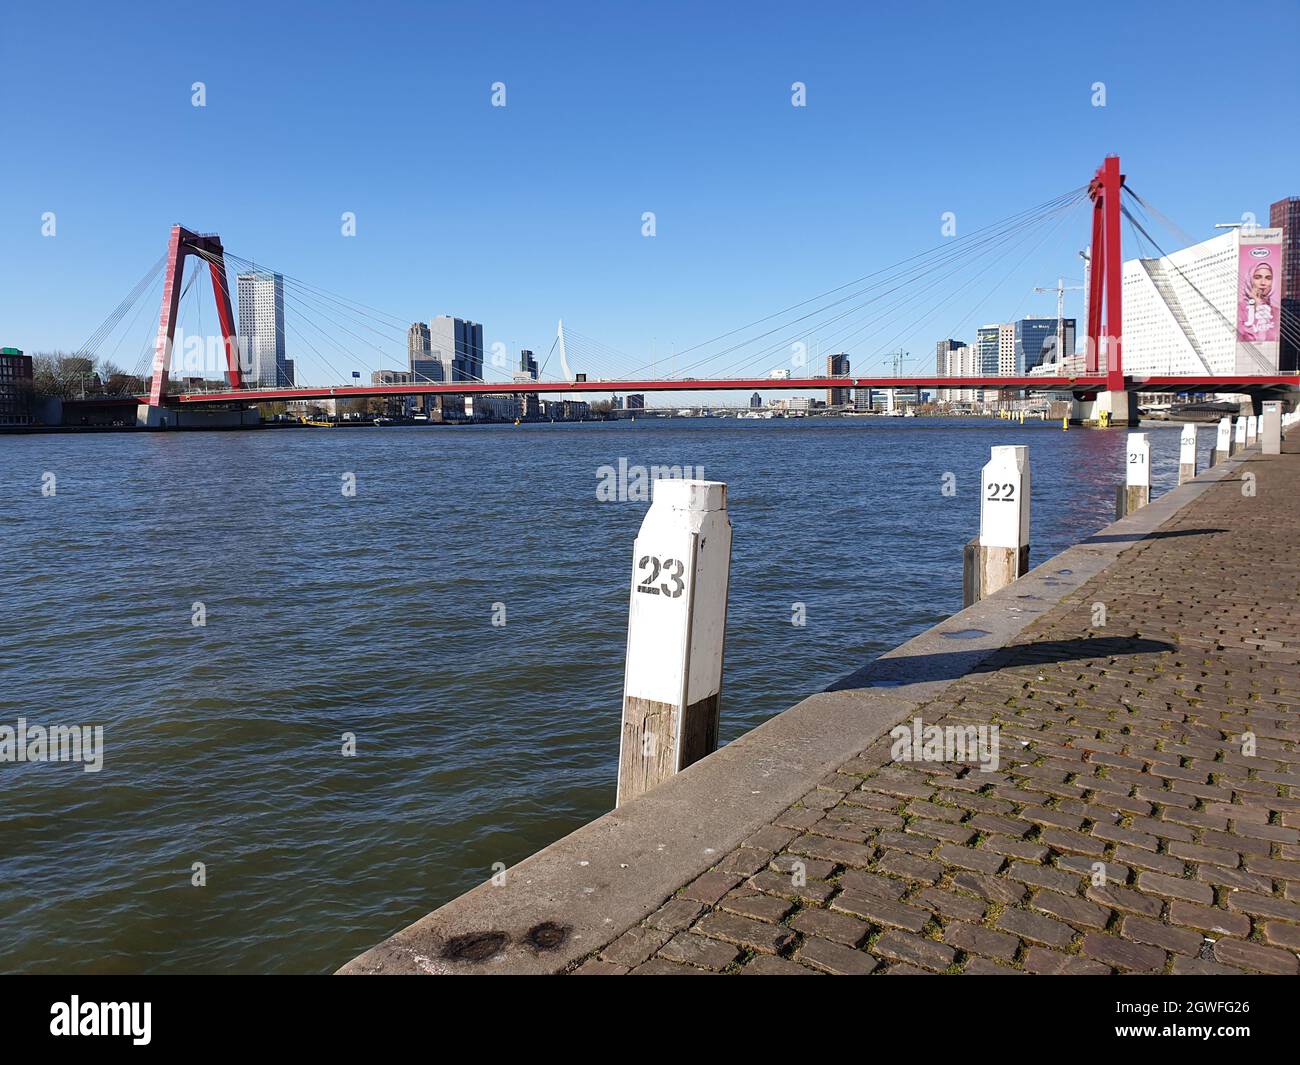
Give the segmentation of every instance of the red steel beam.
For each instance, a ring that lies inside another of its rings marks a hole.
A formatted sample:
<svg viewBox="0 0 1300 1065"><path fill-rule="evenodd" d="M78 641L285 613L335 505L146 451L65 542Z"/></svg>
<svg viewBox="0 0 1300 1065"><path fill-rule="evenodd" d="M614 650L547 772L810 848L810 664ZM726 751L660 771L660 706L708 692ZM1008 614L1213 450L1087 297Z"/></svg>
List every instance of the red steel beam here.
<svg viewBox="0 0 1300 1065"><path fill-rule="evenodd" d="M1072 377L1023 376L1019 377L885 377L713 379L559 382L467 382L307 387L279 389L253 389L184 393L169 398L182 404L285 401L299 399L356 398L383 396L430 395L610 393L738 391L819 391L834 387L956 389L968 388L1043 391L1094 392L1110 388L1109 376L1092 375ZM1127 380L1125 388L1130 391L1203 391L1228 392L1242 388L1300 386L1300 374L1250 377L1166 376Z"/></svg>

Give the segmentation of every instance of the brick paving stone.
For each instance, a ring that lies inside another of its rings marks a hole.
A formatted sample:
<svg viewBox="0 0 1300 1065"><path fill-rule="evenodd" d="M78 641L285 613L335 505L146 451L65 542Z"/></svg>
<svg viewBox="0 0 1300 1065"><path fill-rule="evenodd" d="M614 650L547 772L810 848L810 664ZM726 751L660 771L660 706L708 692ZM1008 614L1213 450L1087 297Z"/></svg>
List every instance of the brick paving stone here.
<svg viewBox="0 0 1300 1065"><path fill-rule="evenodd" d="M742 953L735 945L697 935L689 932L683 932L673 937L658 951L657 958L721 971L736 961Z"/></svg>
<svg viewBox="0 0 1300 1065"><path fill-rule="evenodd" d="M822 975L811 969L780 957L763 956L753 959L741 968L739 975Z"/></svg>
<svg viewBox="0 0 1300 1065"><path fill-rule="evenodd" d="M787 898L813 902L823 902L830 898L836 889L835 885L819 880L808 879L803 884L796 884L792 876L769 870L754 875L745 882L749 886L762 892Z"/></svg>
<svg viewBox="0 0 1300 1065"><path fill-rule="evenodd" d="M1085 936L1081 949L1083 955L1126 972L1160 972L1168 959L1165 950L1149 945L1132 942L1101 932L1090 932Z"/></svg>
<svg viewBox="0 0 1300 1065"><path fill-rule="evenodd" d="M647 918L644 923L651 927L672 933L686 929L705 909L704 905L685 898L675 898L670 900Z"/></svg>
<svg viewBox="0 0 1300 1065"><path fill-rule="evenodd" d="M1254 917L1273 918L1285 921L1300 922L1300 904L1245 891L1236 891L1228 894L1226 898L1227 908L1235 912L1244 913Z"/></svg>
<svg viewBox="0 0 1300 1065"><path fill-rule="evenodd" d="M1076 932L1067 925L1057 920L1024 910L1015 908L1007 908L994 924L995 928L1015 934L1030 942L1060 949L1069 945Z"/></svg>
<svg viewBox="0 0 1300 1065"><path fill-rule="evenodd" d="M840 886L847 892L872 895L896 901L903 895L908 886L905 882L895 878L857 869L847 869L839 878Z"/></svg>
<svg viewBox="0 0 1300 1065"><path fill-rule="evenodd" d="M1209 885L1199 882L1152 872L1140 872L1137 879L1137 886L1140 891L1202 905L1211 905L1214 901L1214 891Z"/></svg>
<svg viewBox="0 0 1300 1065"><path fill-rule="evenodd" d="M1008 961L1013 960L1020 946L1020 940L1015 936L959 921L953 921L948 924L944 931L944 942L968 953ZM964 971L971 972L969 965Z"/></svg>
<svg viewBox="0 0 1300 1065"><path fill-rule="evenodd" d="M715 912L705 916L692 929L703 935L734 943L760 953L778 953L794 939L793 933L785 928L734 915Z"/></svg>
<svg viewBox="0 0 1300 1065"><path fill-rule="evenodd" d="M1077 929L1104 929L1109 922L1112 914L1111 910L1073 895L1066 895L1053 891L1037 891L1030 900L1030 906L1034 909L1053 917L1059 918Z"/></svg>
<svg viewBox="0 0 1300 1065"><path fill-rule="evenodd" d="M805 939L796 952L795 957L801 963L833 975L867 975L879 967L879 961L868 953L815 937Z"/></svg>
<svg viewBox="0 0 1300 1065"><path fill-rule="evenodd" d="M1081 877L1077 874L1060 871L1056 868L1017 861L1012 863L1007 870L1005 875L1012 879L1032 886L1050 889L1058 892L1070 894L1075 893L1081 882Z"/></svg>
<svg viewBox="0 0 1300 1065"><path fill-rule="evenodd" d="M1173 960L1171 971L1173 975L1243 975L1243 970L1227 966L1208 960L1196 958L1189 958L1176 955Z"/></svg>
<svg viewBox="0 0 1300 1065"><path fill-rule="evenodd" d="M1206 933L1242 937L1249 936L1251 929L1251 920L1244 915L1230 913L1224 909L1199 906L1179 901L1170 904L1168 917L1171 924L1186 927Z"/></svg>
<svg viewBox="0 0 1300 1065"><path fill-rule="evenodd" d="M969 897L935 887L928 887L917 893L911 900L916 904L924 906L940 916L971 922L980 922L987 911L987 905Z"/></svg>
<svg viewBox="0 0 1300 1065"><path fill-rule="evenodd" d="M878 956L892 961L913 965L920 968L940 972L952 965L956 957L956 950L944 944L896 930L890 930L881 935L870 950Z"/></svg>
<svg viewBox="0 0 1300 1065"><path fill-rule="evenodd" d="M972 957L962 970L963 975L1028 975L1012 967L979 957Z"/></svg>
<svg viewBox="0 0 1300 1065"><path fill-rule="evenodd" d="M1032 947L1027 951L1023 964L1024 969L1031 973L1041 975L1108 975L1112 973L1111 967L1101 962L1038 947Z"/></svg>
<svg viewBox="0 0 1300 1065"><path fill-rule="evenodd" d="M966 871L962 871L953 876L952 881L954 887L975 894L992 902L1010 905L1021 902L1028 896L1028 892L1022 885L1004 878Z"/></svg>
<svg viewBox="0 0 1300 1065"><path fill-rule="evenodd" d="M930 916L927 911L869 894L852 893L847 891L835 897L831 904L833 911L847 913L878 926L898 928L919 933L929 922Z"/></svg>
<svg viewBox="0 0 1300 1065"><path fill-rule="evenodd" d="M726 911L769 923L778 923L790 912L794 904L789 900L778 896L766 895L742 887L730 893L719 902L719 907Z"/></svg>
<svg viewBox="0 0 1300 1065"><path fill-rule="evenodd" d="M1296 975L1300 970L1300 961L1294 953L1248 941L1230 938L1217 940L1212 949L1215 959L1225 964L1247 970L1278 975Z"/></svg>
<svg viewBox="0 0 1300 1065"><path fill-rule="evenodd" d="M672 933L642 926L635 926L606 946L600 953L601 959L614 964L630 967L637 966L655 954L670 937Z"/></svg>
<svg viewBox="0 0 1300 1065"><path fill-rule="evenodd" d="M1289 950L1300 954L1300 925L1270 921L1263 924L1262 929L1263 938L1269 944Z"/></svg>
<svg viewBox="0 0 1300 1065"><path fill-rule="evenodd" d="M811 858L803 855L787 854L778 854L771 861L770 868L782 874L791 875L796 873L796 866L805 878L810 879L825 880L833 874L837 864L831 861Z"/></svg>
<svg viewBox="0 0 1300 1065"><path fill-rule="evenodd" d="M1161 900L1118 884L1108 884L1102 887L1089 885L1085 891L1086 898L1097 903L1120 911L1154 918L1159 916L1164 907Z"/></svg>
<svg viewBox="0 0 1300 1065"><path fill-rule="evenodd" d="M871 931L871 927L864 922L848 914L818 909L807 909L799 912L789 922L791 928L807 936L821 938L852 947L860 945Z"/></svg>
<svg viewBox="0 0 1300 1065"><path fill-rule="evenodd" d="M737 873L747 876L757 872L767 866L771 858L771 852L750 848L740 848L727 856L718 866L721 871Z"/></svg>
<svg viewBox="0 0 1300 1065"><path fill-rule="evenodd" d="M790 851L797 855L805 855L838 864L864 866L869 865L876 854L874 847L807 833L801 836L790 844Z"/></svg>
<svg viewBox="0 0 1300 1065"><path fill-rule="evenodd" d="M1204 936L1196 932L1178 928L1145 918L1129 915L1124 918L1121 925L1120 933L1123 938L1137 942L1155 946L1177 953L1190 956L1197 956L1204 941Z"/></svg>
<svg viewBox="0 0 1300 1065"><path fill-rule="evenodd" d="M712 870L701 875L680 892L680 898L708 905L714 904L744 879L741 875L716 870Z"/></svg>
<svg viewBox="0 0 1300 1065"><path fill-rule="evenodd" d="M886 851L875 865L875 869L897 876L930 884L936 883L943 874L943 866L938 862L895 851Z"/></svg>
<svg viewBox="0 0 1300 1065"><path fill-rule="evenodd" d="M1000 855L982 850L945 843L939 847L934 856L938 860L950 866L990 874L998 872L1005 863L1005 859Z"/></svg>

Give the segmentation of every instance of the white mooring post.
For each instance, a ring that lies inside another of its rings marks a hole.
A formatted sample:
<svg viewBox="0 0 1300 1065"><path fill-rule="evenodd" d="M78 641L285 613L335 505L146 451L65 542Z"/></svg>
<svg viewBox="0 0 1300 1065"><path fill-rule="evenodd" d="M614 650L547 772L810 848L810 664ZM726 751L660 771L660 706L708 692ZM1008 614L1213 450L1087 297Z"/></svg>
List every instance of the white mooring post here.
<svg viewBox="0 0 1300 1065"><path fill-rule="evenodd" d="M1148 504L1150 500L1150 449L1146 433L1129 433L1127 440L1125 463L1125 484L1117 494L1117 517L1121 518Z"/></svg>
<svg viewBox="0 0 1300 1065"><path fill-rule="evenodd" d="M1277 401L1267 401L1263 405L1261 436L1261 450L1263 454L1275 455L1281 453L1281 404Z"/></svg>
<svg viewBox="0 0 1300 1065"><path fill-rule="evenodd" d="M1231 443L1232 439L1232 420L1229 416L1225 416L1220 419L1217 427L1213 461L1216 465L1227 459L1232 453Z"/></svg>
<svg viewBox="0 0 1300 1065"><path fill-rule="evenodd" d="M616 806L637 797L712 752L717 744L732 532L727 510L725 483L661 478L653 483L653 498L634 545Z"/></svg>
<svg viewBox="0 0 1300 1065"><path fill-rule="evenodd" d="M1183 484L1197 477L1197 452L1198 438L1196 425L1188 422L1183 428L1180 438L1180 459L1178 484Z"/></svg>
<svg viewBox="0 0 1300 1065"><path fill-rule="evenodd" d="M1235 424L1233 440L1233 454L1237 454L1246 448L1247 419L1244 417L1238 417Z"/></svg>
<svg viewBox="0 0 1300 1065"><path fill-rule="evenodd" d="M966 546L963 599L967 606L993 594L1027 572L1029 568L1031 473L1027 446L992 446L990 460L981 471L981 508L979 537Z"/></svg>

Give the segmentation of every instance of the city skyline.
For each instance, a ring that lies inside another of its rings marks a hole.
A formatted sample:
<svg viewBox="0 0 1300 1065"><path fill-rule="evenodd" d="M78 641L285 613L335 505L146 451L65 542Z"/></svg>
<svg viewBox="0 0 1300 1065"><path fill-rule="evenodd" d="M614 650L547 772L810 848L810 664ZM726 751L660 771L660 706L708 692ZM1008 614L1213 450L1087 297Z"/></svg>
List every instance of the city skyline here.
<svg viewBox="0 0 1300 1065"><path fill-rule="evenodd" d="M1105 151L1120 151L1134 183L1199 240L1249 211L1266 223L1269 203L1289 194L1300 150L1279 134L1261 165L1243 168L1233 154L1199 149L1231 127L1234 74L1210 67L1196 86L1143 82L1137 57L1120 44L1054 55L1025 95L1022 72L992 70L975 93L940 79L916 79L899 46L920 34L938 59L955 61L992 33L987 15L948 5L932 25L900 12L865 14L844 7L801 19L762 9L749 25L734 25L718 12L694 13L700 36L627 35L636 17L611 11L575 30L581 7L546 15L506 4L510 33L483 13L440 11L446 31L464 44L423 88L401 65L383 62L434 16L401 10L342 44L309 21L273 12L257 41L205 23L205 57L172 54L159 41L201 30L187 15L168 28L135 27L130 41L111 21L91 13L66 34L66 56L92 82L108 79L106 41L121 47L104 94L57 86L36 93L32 57L13 44L38 28L24 12L1 51L20 101L9 122L24 162L7 173L0 237L12 254L0 262L0 303L10 342L28 351L77 349L159 251L172 221L221 232L229 248L412 322L429 303L485 326L484 346L540 350L561 316L638 363L670 367L674 353L783 306L943 242L944 214L952 213L958 236L1082 183ZM1053 297L1032 290L1078 271L1084 226L1071 220L1036 258L977 296L938 288L902 338L888 332L847 348L860 373L881 373L892 350L904 348L922 365L939 336L972 336L980 323L1054 314ZM1109 4L1142 30L1160 24L1144 63L1184 54L1231 19L1210 6L1180 25ZM251 144L275 154L275 183L232 183L208 158L243 155ZM1034 149L993 166L972 165L989 136L1015 127L1035 129ZM444 142L397 137L408 125L432 120L464 132L463 167L445 166ZM59 169L87 150L142 163L91 182L69 179ZM530 26L558 53L584 56L575 79L532 54ZM338 86L317 76L340 55L360 74ZM290 343L300 380L326 380L310 354ZM943 138L945 165L935 167L916 129ZM1033 37L1032 28L1014 21L996 28L1009 45ZM856 47L879 61L865 80L848 61ZM1282 82L1275 110L1290 113L1300 91ZM707 43L723 26L734 46L721 56ZM521 180L509 161L546 159ZM1070 292L1065 315L1082 319L1082 297ZM99 132L108 112L117 116L112 142ZM843 21L843 40L826 35L832 16ZM54 214L55 235L41 236L45 213ZM654 212L654 236L643 236L645 212ZM267 67L255 90L248 75L260 63ZM794 85L805 87L804 106L793 106ZM810 361L842 349L831 340Z"/></svg>

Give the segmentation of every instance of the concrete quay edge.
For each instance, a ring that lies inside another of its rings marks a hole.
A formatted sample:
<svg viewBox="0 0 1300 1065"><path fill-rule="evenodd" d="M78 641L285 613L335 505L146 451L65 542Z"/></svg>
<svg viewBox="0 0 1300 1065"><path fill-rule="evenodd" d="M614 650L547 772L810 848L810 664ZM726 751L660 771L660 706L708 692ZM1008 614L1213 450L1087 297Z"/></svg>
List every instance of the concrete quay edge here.
<svg viewBox="0 0 1300 1065"><path fill-rule="evenodd" d="M1037 618L1112 564L1123 551L1151 535L1212 484L1232 475L1245 458L1259 453L1254 445L1042 563L1007 588L955 614L746 733L647 794L588 823L507 870L502 887L486 881L421 918L342 966L337 974L548 974L561 972L600 949L655 911L664 901L817 786L818 782L1004 647ZM954 545L954 580L960 580L960 545Z"/></svg>

